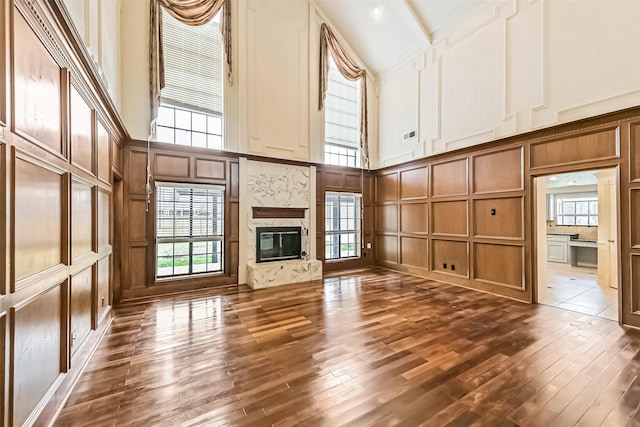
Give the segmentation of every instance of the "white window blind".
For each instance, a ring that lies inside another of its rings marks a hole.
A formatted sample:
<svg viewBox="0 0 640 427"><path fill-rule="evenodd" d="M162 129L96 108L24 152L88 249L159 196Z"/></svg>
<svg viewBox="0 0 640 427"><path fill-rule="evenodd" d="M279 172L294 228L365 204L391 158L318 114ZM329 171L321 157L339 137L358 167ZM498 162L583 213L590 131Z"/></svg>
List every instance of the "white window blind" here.
<svg viewBox="0 0 640 427"><path fill-rule="evenodd" d="M223 115L223 58L224 52L221 32L219 28L219 14L207 24L198 26L190 26L180 22L171 16L163 8L163 41L165 80L165 86L161 92L162 102L172 105L219 115Z"/></svg>
<svg viewBox="0 0 640 427"><path fill-rule="evenodd" d="M325 104L325 143L335 145L357 149L359 146L360 132L359 128L360 118L360 81L350 81L343 77L337 68L330 54L329 59L330 66L328 78L328 85Z"/></svg>

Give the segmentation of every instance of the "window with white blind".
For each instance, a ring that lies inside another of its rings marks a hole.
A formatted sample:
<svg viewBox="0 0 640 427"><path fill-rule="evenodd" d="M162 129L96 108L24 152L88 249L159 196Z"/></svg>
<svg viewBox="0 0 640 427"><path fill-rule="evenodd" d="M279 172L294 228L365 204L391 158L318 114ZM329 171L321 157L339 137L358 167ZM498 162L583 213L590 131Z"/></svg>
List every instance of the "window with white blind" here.
<svg viewBox="0 0 640 427"><path fill-rule="evenodd" d="M347 193L327 192L325 195L325 259L329 260L334 259L351 258L360 256L361 233L360 232L361 194Z"/></svg>
<svg viewBox="0 0 640 427"><path fill-rule="evenodd" d="M156 182L156 274L157 278L201 273L222 272L224 267L224 188L217 186Z"/></svg>
<svg viewBox="0 0 640 427"><path fill-rule="evenodd" d="M345 166L360 167L360 81L348 81L338 70L333 59L329 54L329 61L330 65L328 77L328 85L324 109L325 119L325 130L324 163Z"/></svg>
<svg viewBox="0 0 640 427"><path fill-rule="evenodd" d="M156 141L206 148L223 149L223 95L224 81L223 60L224 50L219 20L220 14L207 24L196 26L190 26L180 22L171 16L163 9L162 13L163 25L162 44L164 57L165 86L161 92L161 99L156 126Z"/></svg>

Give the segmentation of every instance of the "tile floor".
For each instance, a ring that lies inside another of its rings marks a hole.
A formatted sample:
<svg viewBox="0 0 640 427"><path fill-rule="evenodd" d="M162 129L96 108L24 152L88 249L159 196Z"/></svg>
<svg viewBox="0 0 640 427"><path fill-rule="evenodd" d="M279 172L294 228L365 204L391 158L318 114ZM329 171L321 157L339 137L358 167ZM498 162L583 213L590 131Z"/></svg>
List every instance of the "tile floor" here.
<svg viewBox="0 0 640 427"><path fill-rule="evenodd" d="M618 320L618 296L617 289L597 285L597 272L596 268L574 267L569 265L556 263L547 263L549 281L545 298L539 303L569 310L592 315L616 321Z"/></svg>

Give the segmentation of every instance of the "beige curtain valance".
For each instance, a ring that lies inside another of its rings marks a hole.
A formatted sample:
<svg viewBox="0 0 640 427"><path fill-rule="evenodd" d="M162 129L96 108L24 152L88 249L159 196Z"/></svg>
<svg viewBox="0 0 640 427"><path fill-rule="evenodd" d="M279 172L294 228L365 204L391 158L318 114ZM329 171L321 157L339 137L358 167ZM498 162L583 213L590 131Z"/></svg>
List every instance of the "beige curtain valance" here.
<svg viewBox="0 0 640 427"><path fill-rule="evenodd" d="M227 65L227 75L230 82L232 78L231 39L231 0L150 0L150 93L151 121L157 117L161 91L165 84L164 75L164 62L162 42L162 8L179 21L192 26L202 25L211 21L222 8L223 12L221 22L221 28Z"/></svg>
<svg viewBox="0 0 640 427"><path fill-rule="evenodd" d="M338 69L345 78L352 81L361 80L361 96L360 145L363 162L363 167L369 168L368 134L367 115L367 95L366 70L359 65L344 48L327 25L324 22L321 27L320 46L319 110L323 110L328 85L329 65L328 53L330 52Z"/></svg>

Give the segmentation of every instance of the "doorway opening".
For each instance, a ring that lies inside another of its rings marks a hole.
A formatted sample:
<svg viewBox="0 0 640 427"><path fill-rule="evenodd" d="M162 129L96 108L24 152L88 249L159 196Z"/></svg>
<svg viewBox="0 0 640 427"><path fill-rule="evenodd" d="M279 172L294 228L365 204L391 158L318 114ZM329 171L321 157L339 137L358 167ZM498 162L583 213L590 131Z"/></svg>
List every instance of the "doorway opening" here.
<svg viewBox="0 0 640 427"><path fill-rule="evenodd" d="M536 204L535 220L537 257L536 292L538 303L618 321L619 317L618 272L618 243L617 168L609 168L534 177Z"/></svg>

